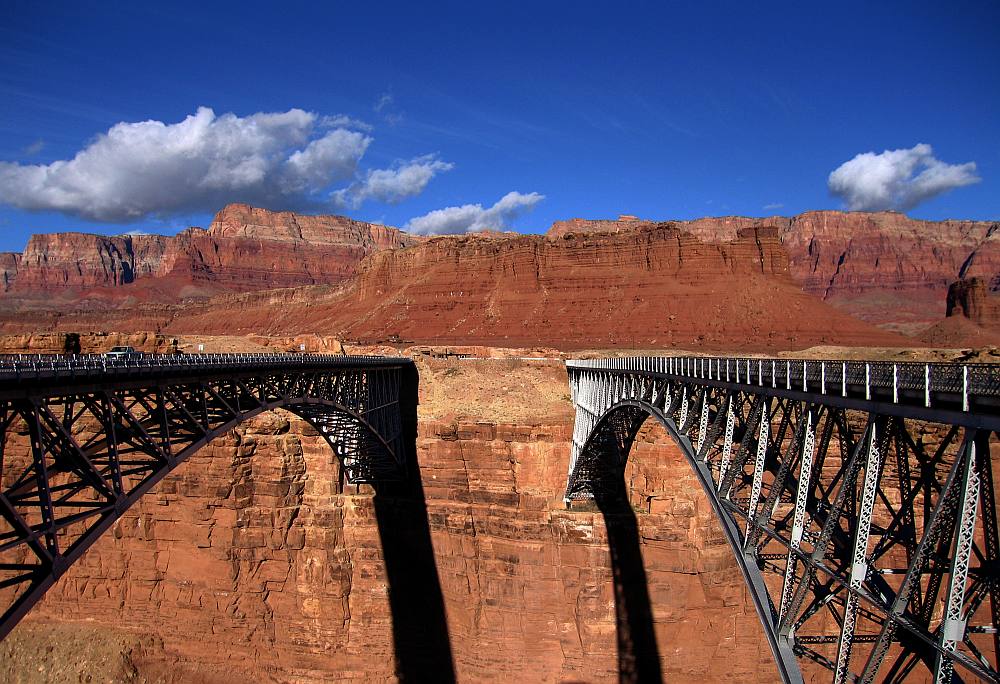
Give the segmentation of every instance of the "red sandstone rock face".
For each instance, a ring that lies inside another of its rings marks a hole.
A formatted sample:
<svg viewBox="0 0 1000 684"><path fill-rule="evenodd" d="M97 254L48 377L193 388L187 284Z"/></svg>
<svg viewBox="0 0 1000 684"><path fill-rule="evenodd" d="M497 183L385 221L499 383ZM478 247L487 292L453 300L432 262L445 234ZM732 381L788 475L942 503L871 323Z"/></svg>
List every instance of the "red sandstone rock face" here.
<svg viewBox="0 0 1000 684"><path fill-rule="evenodd" d="M148 646L138 674L157 681L329 681L334 680L393 681L394 675L393 617L388 600L385 561L371 496L341 491L337 462L321 439L303 423L267 414L205 447L137 504L64 576L15 633L13 645L34 643L16 637L23 629L41 635L53 621L57 631L75 623L127 630ZM618 681L617 628L607 526L598 512L565 511L561 500L569 454L571 423L529 425L422 421L418 443L433 549L443 595L454 667L458 681ZM775 681L775 667L738 569L686 461L650 436L634 455L650 482L683 484L658 493L653 512L639 514L639 538L653 611L653 623L666 681ZM35 668L38 659L21 657Z"/></svg>
<svg viewBox="0 0 1000 684"><path fill-rule="evenodd" d="M963 316L981 326L994 328L1000 326L1000 297L990 291L985 281L980 277L958 280L949 286L947 301L947 316Z"/></svg>
<svg viewBox="0 0 1000 684"><path fill-rule="evenodd" d="M31 237L21 257L14 283L15 290L37 294L72 286L88 287L110 285L117 286L132 282L134 278L134 259L132 255L130 236L108 237L78 233L62 233L58 234L36 234Z"/></svg>
<svg viewBox="0 0 1000 684"><path fill-rule="evenodd" d="M17 272L21 259L21 254L9 252L0 252L0 287L2 287L2 291L7 291L10 287Z"/></svg>
<svg viewBox="0 0 1000 684"><path fill-rule="evenodd" d="M944 312L948 284L958 278L980 276L992 285L1000 276L1000 223L977 221L919 221L894 212L875 213L818 211L791 217L748 218L744 217L705 218L676 224L709 242L732 240L739 229L765 225L776 226L782 244L788 254L790 275L809 293L831 300L844 300L848 311L870 319L907 315L925 320L938 319ZM583 221L579 219L554 223L548 234L555 237L569 232L616 231L636 229L652 223L628 217L623 221Z"/></svg>
<svg viewBox="0 0 1000 684"><path fill-rule="evenodd" d="M314 331L358 340L409 340L421 342L524 345L543 344L569 350L590 347L696 345L705 348L785 349L827 343L905 346L905 341L838 312L806 294L788 276L788 262L773 230L747 229L730 243L707 244L668 226L614 235L587 235L548 239L534 235L492 240L466 236L436 238L412 249L383 251L366 259L349 289L327 293L313 291L300 297L292 291L229 298L179 312L165 329L174 333L206 333L217 328L220 310L239 327L233 332Z"/></svg>
<svg viewBox="0 0 1000 684"><path fill-rule="evenodd" d="M184 283L203 281L224 289L249 290L323 283L338 283L351 275L359 261L374 251L397 248L415 243L416 239L395 228L355 221L339 216L302 216L289 212L273 212L235 203L221 210L207 231L192 227L173 237L139 235L108 237L76 233L32 235L23 255L4 254L0 259L4 279L19 295L36 296L67 288L117 287L137 282L155 287L157 281L168 283L176 295Z"/></svg>

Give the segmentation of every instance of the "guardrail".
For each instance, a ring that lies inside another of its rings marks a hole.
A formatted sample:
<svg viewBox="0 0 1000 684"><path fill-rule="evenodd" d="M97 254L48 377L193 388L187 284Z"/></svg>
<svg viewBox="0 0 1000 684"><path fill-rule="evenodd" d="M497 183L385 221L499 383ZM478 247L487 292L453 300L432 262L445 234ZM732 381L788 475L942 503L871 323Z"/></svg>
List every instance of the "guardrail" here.
<svg viewBox="0 0 1000 684"><path fill-rule="evenodd" d="M389 366L412 363L411 359L402 357L294 354L233 353L229 354L200 354L166 355L139 354L116 356L97 354L80 355L22 354L0 356L0 381L60 377L72 378L81 375L91 377L97 373L141 373L146 371L219 370L231 368L308 367L322 368L334 366L351 367Z"/></svg>
<svg viewBox="0 0 1000 684"><path fill-rule="evenodd" d="M878 395L878 400L887 400L891 388L891 402L901 403L903 395L908 395L906 403L913 403L912 395L922 396L924 407L931 407L933 394L961 395L962 410L969 411L971 397L1000 397L1000 364L968 364L862 361L705 357L687 357L624 357L604 359L566 361L567 368L664 374L688 378L847 397L863 394L867 401Z"/></svg>

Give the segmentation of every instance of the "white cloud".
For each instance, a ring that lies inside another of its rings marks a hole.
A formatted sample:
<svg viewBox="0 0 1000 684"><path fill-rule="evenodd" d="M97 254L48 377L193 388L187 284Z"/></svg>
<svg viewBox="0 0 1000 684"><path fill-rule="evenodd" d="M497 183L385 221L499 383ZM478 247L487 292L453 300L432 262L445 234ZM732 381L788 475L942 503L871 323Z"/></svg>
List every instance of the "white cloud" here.
<svg viewBox="0 0 1000 684"><path fill-rule="evenodd" d="M320 125L326 128L352 128L360 130L369 131L373 130L373 126L361 120L345 115L337 114L339 115L329 115L321 117L320 121Z"/></svg>
<svg viewBox="0 0 1000 684"><path fill-rule="evenodd" d="M784 203L770 203L761 207L765 210L771 210L780 209L784 207Z"/></svg>
<svg viewBox="0 0 1000 684"><path fill-rule="evenodd" d="M961 164L948 164L935 158L930 145L920 143L909 149L887 150L879 154L872 152L859 154L830 173L828 184L831 193L843 199L849 210L875 211L889 209L908 210L929 199L956 188L976 183L981 180L976 174L976 164L972 162Z"/></svg>
<svg viewBox="0 0 1000 684"><path fill-rule="evenodd" d="M336 205L358 209L365 200L374 199L394 205L404 199L420 194L437 173L451 170L455 165L440 160L434 155L427 155L404 162L398 162L394 168L368 170L364 179L353 184L349 187L332 193Z"/></svg>
<svg viewBox="0 0 1000 684"><path fill-rule="evenodd" d="M219 116L204 106L181 122L170 124L155 120L117 124L70 158L39 166L0 162L0 202L25 210L56 211L92 220L118 222L199 211L214 211L227 202L243 201L276 208L304 208L317 205L329 193L331 185L354 177L358 163L373 139L347 126L352 121L341 117L324 118L299 109L275 113L258 113L243 117L230 113Z"/></svg>
<svg viewBox="0 0 1000 684"><path fill-rule="evenodd" d="M516 217L533 209L536 204L544 199L544 195L534 192L526 194L513 191L508 193L492 206L484 209L481 204L469 204L435 210L425 215L411 219L404 228L411 233L422 235L455 234L487 230L500 230L508 227L510 221Z"/></svg>
<svg viewBox="0 0 1000 684"><path fill-rule="evenodd" d="M394 97L391 92L385 92L380 95L373 108L377 112L379 112L387 106L391 106L394 102Z"/></svg>

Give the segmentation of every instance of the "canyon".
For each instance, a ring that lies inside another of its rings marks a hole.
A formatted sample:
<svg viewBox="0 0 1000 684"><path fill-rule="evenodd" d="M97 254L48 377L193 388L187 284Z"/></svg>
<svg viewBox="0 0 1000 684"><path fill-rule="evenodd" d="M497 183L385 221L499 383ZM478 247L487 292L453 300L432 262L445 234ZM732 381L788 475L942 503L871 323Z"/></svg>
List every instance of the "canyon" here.
<svg viewBox="0 0 1000 684"><path fill-rule="evenodd" d="M997 361L995 225L975 221L928 225L893 214L814 212L787 219L726 218L664 223L625 217L617 221L556 223L547 235L493 234L415 238L398 230L337 217L310 217L230 204L206 230L190 229L175 236L35 236L22 255L0 254L6 292L0 296L0 352L60 353L74 332L85 354L125 343L147 352L277 351L399 353L417 358L420 375L418 453L423 497L415 502L341 483L339 462L309 425L282 411L259 416L208 444L139 501L58 583L0 647L0 674L6 681L309 682L336 680L393 681L419 670L468 681L615 681L627 666L612 547L624 536L641 550L629 576L645 578L658 664L666 681L776 681L775 667L739 571L695 476L659 426L643 428L627 472L633 512L621 517L563 504L574 416L562 358L625 349L763 352L788 356ZM26 433L12 429L4 453L25 452ZM416 583L434 575L440 606ZM967 352L919 347L975 347Z"/></svg>
<svg viewBox="0 0 1000 684"><path fill-rule="evenodd" d="M436 616L427 609L412 615L391 605L386 590L401 592L391 567L402 552L407 573L414 574L420 525L429 529L449 643L440 661L423 652L421 669L451 667L459 680L610 681L618 678L621 654L608 535L620 534L619 522L596 511L566 510L563 501L572 417L564 371L559 361L422 359L418 453L425 499L424 508L340 483L338 460L309 426L281 412L259 416L206 446L144 497L74 566L0 648L0 670L8 681L52 681L55 673L90 681L392 681L399 675L401 642L432 630ZM731 553L690 468L658 426L640 436L632 475L637 503L636 526L664 676L670 681L716 680L731 675L746 681L774 681L770 653ZM68 632L89 646L84 659L59 639ZM41 662L33 658L38 643L53 649ZM742 654L738 664L724 656L734 650ZM496 397L520 407L492 403Z"/></svg>

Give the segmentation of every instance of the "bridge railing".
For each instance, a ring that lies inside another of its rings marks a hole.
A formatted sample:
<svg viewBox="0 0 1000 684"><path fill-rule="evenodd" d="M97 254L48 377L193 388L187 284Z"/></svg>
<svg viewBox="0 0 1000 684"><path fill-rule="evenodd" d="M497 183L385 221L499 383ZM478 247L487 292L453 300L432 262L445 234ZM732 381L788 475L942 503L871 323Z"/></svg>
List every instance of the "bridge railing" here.
<svg viewBox="0 0 1000 684"><path fill-rule="evenodd" d="M735 357L679 357L623 357L603 359L567 361L567 368L664 374L673 376L813 393L847 396L863 396L867 400L877 399L900 403L904 397L907 403L921 402L927 407L931 406L933 395L953 395L961 398L962 409L968 412L972 398L1000 397L1000 364L970 364L792 359Z"/></svg>
<svg viewBox="0 0 1000 684"><path fill-rule="evenodd" d="M92 375L96 372L135 372L176 369L194 369L205 370L229 368L308 367L370 367L374 365L395 365L412 362L409 358L368 355L273 354L259 353L230 353L226 354L185 354L169 355L137 354L117 356L100 354L74 355L39 354L22 354L0 355L0 381L57 376L74 377L78 375Z"/></svg>

